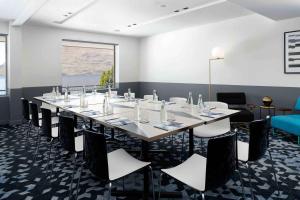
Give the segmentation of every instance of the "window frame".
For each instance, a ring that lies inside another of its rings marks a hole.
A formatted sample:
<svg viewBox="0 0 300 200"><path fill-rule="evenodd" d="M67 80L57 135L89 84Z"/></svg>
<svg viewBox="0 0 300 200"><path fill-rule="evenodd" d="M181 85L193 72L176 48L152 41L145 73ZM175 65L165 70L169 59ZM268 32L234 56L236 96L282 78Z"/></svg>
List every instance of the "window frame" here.
<svg viewBox="0 0 300 200"><path fill-rule="evenodd" d="M114 59L113 72L113 85L110 87L115 89L117 87L116 80L116 54L117 54L116 50L116 46L119 46L119 44L113 43L98 42L92 41L79 40L67 39L62 39L62 42L73 42L86 43L95 44L112 45L113 47L114 53L114 57L113 61ZM78 86L71 86L74 87L80 87ZM90 85L86 85L87 87ZM96 85L99 86L99 85L100 84Z"/></svg>
<svg viewBox="0 0 300 200"><path fill-rule="evenodd" d="M1 93L0 96L1 97L9 96L8 95L8 39L7 41L8 37L8 34L6 34L0 33L0 37L5 37L5 90L0 90L0 92L4 91L6 93L2 95Z"/></svg>

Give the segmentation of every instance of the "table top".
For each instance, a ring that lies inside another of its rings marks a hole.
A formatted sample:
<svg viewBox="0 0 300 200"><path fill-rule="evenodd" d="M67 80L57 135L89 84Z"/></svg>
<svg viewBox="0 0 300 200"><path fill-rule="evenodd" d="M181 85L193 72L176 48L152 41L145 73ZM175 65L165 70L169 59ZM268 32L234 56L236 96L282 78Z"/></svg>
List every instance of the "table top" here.
<svg viewBox="0 0 300 200"><path fill-rule="evenodd" d="M261 105L260 108L267 109L275 109L275 106L272 105L270 106Z"/></svg>
<svg viewBox="0 0 300 200"><path fill-rule="evenodd" d="M69 95L69 101L65 101L63 96L53 97L48 96L46 97L35 97L34 99L48 104L68 112L71 112L76 115L86 119L93 120L105 126L126 131L130 135L146 141L151 142L176 133L199 126L221 120L222 119L227 118L239 112L238 110L226 109L211 109L212 115L206 115L200 112L197 106L195 105L167 103L167 114L172 121L162 123L160 120L160 112L161 102L154 102L150 100L140 100L140 111L142 120L136 120L135 101L128 101L121 97L110 98L110 102L111 114L103 114L103 103L104 95L99 93L92 95L87 95L86 98L88 102L88 107L84 108L80 107L80 100L79 96ZM120 125L117 121L123 122Z"/></svg>

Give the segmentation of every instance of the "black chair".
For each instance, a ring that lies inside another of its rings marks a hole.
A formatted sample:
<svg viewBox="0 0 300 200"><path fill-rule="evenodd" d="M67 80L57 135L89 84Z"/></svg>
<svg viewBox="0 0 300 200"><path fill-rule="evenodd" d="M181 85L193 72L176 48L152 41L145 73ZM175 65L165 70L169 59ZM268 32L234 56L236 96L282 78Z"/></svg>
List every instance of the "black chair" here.
<svg viewBox="0 0 300 200"><path fill-rule="evenodd" d="M236 133L227 133L227 135L225 136L213 138L208 141L207 158L204 157L197 154L193 155L181 164L175 167L167 169L163 169L160 178L160 183L159 187L161 189L161 184L163 173L164 173L182 182L200 192L203 200L205 197L205 191L214 189L224 185L233 175L237 168L236 155L237 157L236 146ZM244 188L242 183L243 195L244 193ZM159 199L160 197L160 189L159 190ZM240 179L241 179L240 173L239 175Z"/></svg>
<svg viewBox="0 0 300 200"><path fill-rule="evenodd" d="M41 137L41 120L39 120L39 116L38 105L35 103L30 102L29 105L30 103L31 119L31 123L32 127L37 129L37 133L36 148L34 155L34 162L32 163L35 163L36 159L39 149Z"/></svg>
<svg viewBox="0 0 300 200"><path fill-rule="evenodd" d="M28 146L29 132L30 134L32 123L31 125L30 110L29 101L27 99L23 98L21 98L22 104L22 111L23 121L22 119L23 123L25 121L27 124L28 125L26 135L26 147Z"/></svg>
<svg viewBox="0 0 300 200"><path fill-rule="evenodd" d="M238 160L246 164L246 165L248 169L248 175L251 188L251 193L253 200L254 198L250 175L250 166L249 162L253 162L257 161L263 157L267 151L268 151L270 159L271 159L272 168L276 186L277 186L278 193L279 195L279 188L276 176L276 174L272 158L271 153L268 147L269 147L269 129L270 131L269 122L269 117L267 117L267 120L263 119L264 120L258 120L254 121L249 124L249 143L244 142L240 141L237 142L238 146Z"/></svg>
<svg viewBox="0 0 300 200"><path fill-rule="evenodd" d="M134 172L144 168L148 166L150 169L152 179L153 199L155 198L154 193L153 180L153 176L152 169L149 162L144 162L134 158L123 149L118 149L109 153L107 151L107 145L106 140L104 134L100 133L96 133L91 131L85 130L84 133L84 140L85 158L87 166L90 172L100 180L108 184L109 190L109 195L108 199L112 198L111 197L111 193L112 181L114 181L124 177ZM76 200L77 198L79 185L83 166L81 165L79 178L77 183L76 196Z"/></svg>
<svg viewBox="0 0 300 200"><path fill-rule="evenodd" d="M72 187L75 173L76 169L77 161L78 154L83 152L83 135L79 135L75 132L74 127L74 119L71 117L60 115L59 116L59 131L58 129L59 135L59 139L60 143L64 150L68 151L69 153L73 155L73 171L71 177L71 181L69 189L69 199L71 199L72 193Z"/></svg>
<svg viewBox="0 0 300 200"><path fill-rule="evenodd" d="M233 93L217 93L217 101L220 101L228 104L229 106L229 108L234 109L240 110L241 111L237 114L231 117L230 116L230 121L233 122L245 123L246 122L248 123L254 120L254 114L248 109L253 109L253 105L251 106L250 104L246 104L246 97L245 93L235 92Z"/></svg>
<svg viewBox="0 0 300 200"><path fill-rule="evenodd" d="M42 132L41 136L43 136L47 138L47 141L49 141L48 154L47 164L46 168L48 171L48 167L51 159L50 160L51 156L52 145L56 139L58 143L58 127L52 124L52 112L50 109L42 108L41 107L42 119L41 132ZM57 145L56 146L57 148Z"/></svg>

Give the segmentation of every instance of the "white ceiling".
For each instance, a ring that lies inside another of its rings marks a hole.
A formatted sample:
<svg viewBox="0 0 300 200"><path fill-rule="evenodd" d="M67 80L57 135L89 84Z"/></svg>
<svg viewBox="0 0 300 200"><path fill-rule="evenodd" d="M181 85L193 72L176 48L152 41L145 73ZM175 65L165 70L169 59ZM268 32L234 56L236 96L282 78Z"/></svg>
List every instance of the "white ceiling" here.
<svg viewBox="0 0 300 200"><path fill-rule="evenodd" d="M300 0L0 0L0 20L14 20L15 25L20 25L24 22L28 22L81 30L136 36L146 36L187 27L217 22L251 14L255 12L273 19L278 20L300 16L300 12L295 12L300 10Z"/></svg>
<svg viewBox="0 0 300 200"><path fill-rule="evenodd" d="M234 3L238 4L255 12L265 16L274 20L283 20L285 19L299 17L300 15L300 0L228 0Z"/></svg>

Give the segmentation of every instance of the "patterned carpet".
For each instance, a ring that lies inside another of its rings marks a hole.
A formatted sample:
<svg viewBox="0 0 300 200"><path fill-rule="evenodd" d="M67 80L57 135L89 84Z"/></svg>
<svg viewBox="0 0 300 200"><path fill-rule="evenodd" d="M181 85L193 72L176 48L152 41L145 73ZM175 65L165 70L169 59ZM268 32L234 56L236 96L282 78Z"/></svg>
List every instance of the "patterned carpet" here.
<svg viewBox="0 0 300 200"><path fill-rule="evenodd" d="M0 199L23 200L37 199L40 200L49 200L68 199L68 191L72 169L72 162L70 156L65 152L60 149L55 163L53 176L47 180L46 177L45 168L47 161L47 141L43 139L40 157L38 157L37 162L33 165L33 155L35 148L35 138L36 132L31 133L29 148L25 148L26 139L25 135L27 129L25 125L15 126L4 126L0 127ZM300 147L295 143L294 138L287 137L282 133L276 133L276 135L271 137L271 149L280 186L280 196L277 195L274 179L271 168L271 162L267 155L257 163L252 163L252 183L256 199L289 199L291 200L300 199ZM172 149L171 140L168 138L152 144L152 148L159 148L168 150L164 153L157 153L150 156L153 164L156 190L158 186L159 169L172 166L181 162L181 142L182 134L178 134L175 138L174 145L176 149ZM105 199L107 195L107 190L104 184L100 182L86 169L84 168L80 184L79 199ZM212 191L206 191L206 199L242 199L243 196L240 182L237 174L225 186ZM185 199L193 198L194 190L170 178L164 177L162 191L180 191ZM126 189L132 189L141 190L143 185L143 177L141 172L126 177L125 182ZM249 184L247 176L247 170L245 166L241 166L241 172L245 186L246 199L251 199ZM128 138L126 142L122 143L121 147L140 147L140 141L133 138ZM113 187L122 190L122 181L113 183ZM196 152L200 152L199 146L200 140L195 141ZM185 148L188 148L188 134L186 134ZM139 199L132 197L118 197L118 199ZM242 133L240 138L244 140L248 134ZM112 144L111 149L118 148ZM78 173L75 177L75 183L78 178ZM196 198L200 199L199 193ZM139 155L132 154L138 158Z"/></svg>

